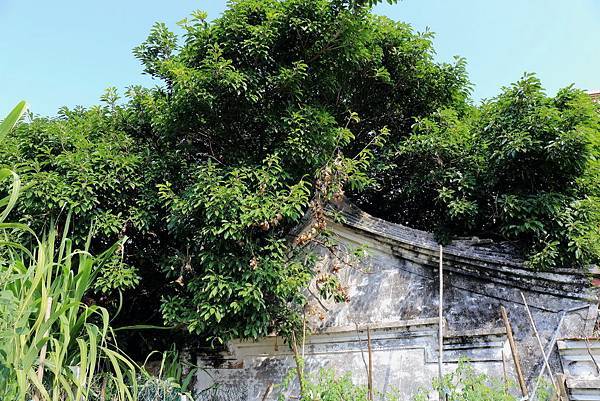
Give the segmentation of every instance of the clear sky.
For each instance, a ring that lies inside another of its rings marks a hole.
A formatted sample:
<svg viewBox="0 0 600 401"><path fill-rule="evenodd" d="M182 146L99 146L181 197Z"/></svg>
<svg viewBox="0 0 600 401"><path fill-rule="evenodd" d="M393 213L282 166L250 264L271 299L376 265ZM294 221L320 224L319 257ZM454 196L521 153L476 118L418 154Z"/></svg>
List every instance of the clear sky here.
<svg viewBox="0 0 600 401"><path fill-rule="evenodd" d="M174 29L177 22L195 9L204 9L212 19L217 17L227 5L225 0L53 0L0 0L0 116L21 99L27 100L35 114L54 115L60 106L90 105L96 103L105 88L112 85L122 89L134 83L153 85L152 81L142 75L140 66L130 50L144 40L154 21L162 21ZM418 30L429 28L436 33L435 45L439 61L451 60L454 55L466 56L471 80L475 84L474 99L493 97L501 87L516 80L525 72L537 72L549 93L571 83L583 89L600 89L600 0L403 0L398 5L378 5L376 12L411 24Z"/></svg>

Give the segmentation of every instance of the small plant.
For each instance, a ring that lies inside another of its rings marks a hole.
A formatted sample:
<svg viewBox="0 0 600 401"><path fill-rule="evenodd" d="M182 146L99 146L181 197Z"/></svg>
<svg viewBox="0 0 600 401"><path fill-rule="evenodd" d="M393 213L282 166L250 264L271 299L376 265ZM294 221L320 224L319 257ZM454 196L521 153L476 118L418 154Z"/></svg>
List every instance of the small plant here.
<svg viewBox="0 0 600 401"><path fill-rule="evenodd" d="M181 401L183 394L190 400L194 400L191 390L191 383L198 368L193 365L184 363L177 349L173 346L171 350L163 352L162 355L159 368L155 375L151 374L146 368L142 369L142 376L138 379L140 386L138 396L138 401ZM146 366L148 361L156 352L152 352L148 357L145 364Z"/></svg>
<svg viewBox="0 0 600 401"><path fill-rule="evenodd" d="M514 388L513 383L503 384L498 380L481 373L477 373L472 366L465 360L460 360L457 369L453 372L445 375L442 380L434 379L433 384L433 389L446 395L446 401L517 401L518 399L509 391ZM421 391L414 399L414 401L428 401L427 391Z"/></svg>
<svg viewBox="0 0 600 401"><path fill-rule="evenodd" d="M369 401L369 392L366 386L354 384L351 374L347 372L341 375L337 374L333 369L320 369L318 372L310 373L303 378L303 393L300 400L307 401ZM296 370L292 370L280 385L281 391L278 398L279 401L286 401L298 398L291 396L294 380L297 377ZM382 401L398 401L399 397L394 391L383 393L375 391L373 398Z"/></svg>

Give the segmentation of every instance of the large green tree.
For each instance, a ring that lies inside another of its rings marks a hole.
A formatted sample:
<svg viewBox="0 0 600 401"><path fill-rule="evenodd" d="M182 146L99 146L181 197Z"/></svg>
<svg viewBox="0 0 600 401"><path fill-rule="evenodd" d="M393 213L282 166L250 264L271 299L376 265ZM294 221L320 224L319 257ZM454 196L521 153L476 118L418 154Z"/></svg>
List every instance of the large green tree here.
<svg viewBox="0 0 600 401"><path fill-rule="evenodd" d="M416 118L426 116L441 107L461 107L469 91L462 59L453 64L434 63L431 35L414 33L410 26L371 14L368 4L325 0L248 0L232 2L221 18L208 22L201 12L180 23L185 32L182 42L162 24L156 24L147 40L134 50L147 72L165 84L153 90L137 88L132 89L130 134L146 142L161 160L168 160L166 183L159 188L167 209L167 228L172 237L162 268L176 283L176 293L166 298L161 309L168 323L185 324L190 330L201 333L211 332L221 338L259 336L287 325L295 310L289 308L302 302L302 289L313 274L307 254L294 255L301 244L288 241L288 235L312 203L313 213L322 213L318 200L342 196L344 185L358 191L371 182L366 168L385 150L379 146L384 138L395 141L408 135ZM317 219L314 229L319 232L324 224Z"/></svg>

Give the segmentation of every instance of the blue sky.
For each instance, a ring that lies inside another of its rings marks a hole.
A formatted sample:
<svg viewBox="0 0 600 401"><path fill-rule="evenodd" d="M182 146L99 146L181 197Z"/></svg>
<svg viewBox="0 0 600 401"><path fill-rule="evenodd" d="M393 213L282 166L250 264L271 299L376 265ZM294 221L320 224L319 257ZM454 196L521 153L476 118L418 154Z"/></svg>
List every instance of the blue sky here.
<svg viewBox="0 0 600 401"><path fill-rule="evenodd" d="M227 5L225 0L104 0L100 1L64 0L0 0L0 116L21 99L27 100L35 114L54 115L60 106L90 105L96 103L105 88L112 85L122 89L131 84L153 85L152 81L142 75L140 66L130 50L144 40L154 21L162 21L171 27L195 9L204 9L212 19L217 17ZM516 80L525 72L537 72L549 93L571 83L583 89L600 89L600 0L404 0L397 5L378 5L376 12L411 24L418 30L429 28L436 33L435 45L438 59L442 61L451 60L454 55L466 56L471 80L475 84L474 99L493 97L504 86Z"/></svg>

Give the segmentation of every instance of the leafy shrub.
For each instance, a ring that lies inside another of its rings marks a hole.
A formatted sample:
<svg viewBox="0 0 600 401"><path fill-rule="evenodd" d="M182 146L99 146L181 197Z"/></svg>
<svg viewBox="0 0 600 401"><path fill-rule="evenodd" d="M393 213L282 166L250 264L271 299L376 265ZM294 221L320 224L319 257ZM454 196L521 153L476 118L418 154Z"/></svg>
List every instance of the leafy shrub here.
<svg viewBox="0 0 600 401"><path fill-rule="evenodd" d="M140 401L180 401L182 394L176 385L176 384L170 381L154 377L149 377L140 385L138 399Z"/></svg>
<svg viewBox="0 0 600 401"><path fill-rule="evenodd" d="M28 190L23 192L14 214L15 218L39 231L68 211L72 213L77 223L69 234L77 246L83 247L91 226L93 230L92 250L100 252L135 229L142 229L148 225L146 212L141 195L148 185L142 171L143 153L134 151L135 146L131 139L117 127L122 110L107 104L87 109L62 109L57 119L39 117L19 126L7 140L0 144L0 159L2 164L18 173ZM135 266L130 265L116 254L100 275L99 290L109 291L115 288L130 288L136 285L139 279Z"/></svg>
<svg viewBox="0 0 600 401"><path fill-rule="evenodd" d="M457 369L451 373L444 375L441 381L437 378L433 380L433 390L438 393L443 393L448 401L516 401L522 399L516 396L518 390L512 381L504 383L497 379L476 371L466 358L459 361ZM550 382L542 380L538 389L535 399L541 401L548 401L555 398L555 391ZM423 390L415 396L414 401L427 401L429 391Z"/></svg>
<svg viewBox="0 0 600 401"><path fill-rule="evenodd" d="M198 369L197 367L185 362L174 345L170 350L166 351L161 354L160 364L157 372L149 372L144 365L139 382L141 383L138 395L138 401L180 401L184 394L189 400L193 401L191 383ZM145 365L147 365L149 359L157 353L153 352L147 357Z"/></svg>
<svg viewBox="0 0 600 401"><path fill-rule="evenodd" d="M598 166L598 155L600 151L600 114L598 108L585 93L569 88L559 91L554 98L545 96L538 78L527 74L523 79L480 107L465 111L443 110L418 122L413 135L395 144L395 155L391 163L381 175L382 199L375 204L364 201L366 208L373 207L377 214L424 229L437 231L441 238L453 235L477 235L517 241L530 265L536 268L570 267L596 263L600 260L600 176Z"/></svg>

